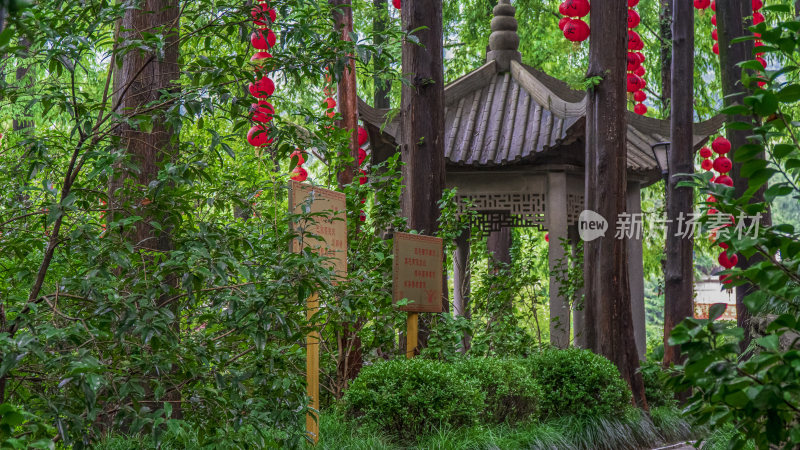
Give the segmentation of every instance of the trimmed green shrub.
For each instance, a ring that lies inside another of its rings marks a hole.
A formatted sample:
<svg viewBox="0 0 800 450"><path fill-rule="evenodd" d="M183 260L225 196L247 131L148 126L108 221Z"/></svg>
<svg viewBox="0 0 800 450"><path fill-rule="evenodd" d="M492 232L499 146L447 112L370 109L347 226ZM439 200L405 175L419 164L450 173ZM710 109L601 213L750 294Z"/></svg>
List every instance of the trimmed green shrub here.
<svg viewBox="0 0 800 450"><path fill-rule="evenodd" d="M564 350L553 349L534 354L526 360L536 383L542 388L542 395L539 405L541 418L551 418L557 416L576 415L583 416L588 415L621 416L631 403L631 392L626 382L622 379L616 366L605 358L586 350L572 348Z"/></svg>
<svg viewBox="0 0 800 450"><path fill-rule="evenodd" d="M485 395L484 407L481 413L481 423L513 423L524 420L536 413L541 395L541 389L531 376L530 372L522 360L516 359L482 358L464 358L456 363L457 370L462 374L462 379L473 379L477 381L479 388Z"/></svg>
<svg viewBox="0 0 800 450"><path fill-rule="evenodd" d="M484 403L485 395L479 390L477 381L462 376L453 365L439 361L416 358L411 360L392 360L364 367L343 397L344 410L348 417L356 420L366 427L375 427L388 433L406 437L418 434L424 434L443 426L456 427L475 424Z"/></svg>

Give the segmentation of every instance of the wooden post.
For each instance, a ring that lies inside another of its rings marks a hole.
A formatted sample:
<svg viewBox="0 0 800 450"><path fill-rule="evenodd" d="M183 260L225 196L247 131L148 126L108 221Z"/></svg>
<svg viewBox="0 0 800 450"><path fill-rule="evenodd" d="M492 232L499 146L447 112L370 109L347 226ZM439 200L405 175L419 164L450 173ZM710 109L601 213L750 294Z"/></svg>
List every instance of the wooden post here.
<svg viewBox="0 0 800 450"><path fill-rule="evenodd" d="M567 181L565 172L547 172L546 218L547 230L549 234L548 258L549 276L549 316L550 344L558 348L565 348L569 346L570 314L566 299L559 292L562 282L555 277L558 268L558 260L564 260L565 253L562 244L562 238L567 238L568 221L566 208L563 206L567 204Z"/></svg>
<svg viewBox="0 0 800 450"><path fill-rule="evenodd" d="M412 359L415 355L418 344L418 323L419 313L415 312L409 312L407 320L406 345L406 355L407 359Z"/></svg>
<svg viewBox="0 0 800 450"><path fill-rule="evenodd" d="M312 398L309 406L313 411L308 412L306 418L306 431L313 440L315 446L319 439L319 409L320 405L319 398L319 349L320 335L319 331L314 330L309 332L306 339L306 353L307 351L306 363L307 395ZM307 300L307 319L310 323L319 309L319 298L318 294L314 293Z"/></svg>

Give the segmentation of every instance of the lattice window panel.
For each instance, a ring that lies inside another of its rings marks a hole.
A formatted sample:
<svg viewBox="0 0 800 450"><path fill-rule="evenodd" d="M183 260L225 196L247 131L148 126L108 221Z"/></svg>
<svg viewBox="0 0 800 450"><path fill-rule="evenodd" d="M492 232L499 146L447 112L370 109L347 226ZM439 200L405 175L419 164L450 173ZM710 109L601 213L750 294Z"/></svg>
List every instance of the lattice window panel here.
<svg viewBox="0 0 800 450"><path fill-rule="evenodd" d="M568 194L567 203L567 220L570 225L577 224L579 217L580 213L585 209L585 198L583 194Z"/></svg>
<svg viewBox="0 0 800 450"><path fill-rule="evenodd" d="M472 209L479 213L471 225L478 226L482 233L487 233L499 230L504 227L534 227L543 230L545 221L545 195L541 193L524 193L515 192L511 193L490 193L467 195L459 195L457 199L459 206L459 213L465 212L468 202L472 202Z"/></svg>

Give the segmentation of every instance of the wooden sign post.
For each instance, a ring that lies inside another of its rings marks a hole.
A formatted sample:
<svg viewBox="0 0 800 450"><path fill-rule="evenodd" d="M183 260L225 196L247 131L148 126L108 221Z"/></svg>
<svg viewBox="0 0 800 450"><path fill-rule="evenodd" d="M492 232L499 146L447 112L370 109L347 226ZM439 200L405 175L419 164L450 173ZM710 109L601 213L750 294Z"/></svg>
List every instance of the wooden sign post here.
<svg viewBox="0 0 800 450"><path fill-rule="evenodd" d="M337 278L347 276L347 244L346 199L345 194L290 180L289 191L289 209L292 214L309 213L329 213L325 218L320 217L305 223L294 223L292 227L302 235L292 241L292 252L299 252L307 248L321 255L331 258L327 263L336 272ZM310 408L314 410L306 415L306 431L316 444L319 439L319 352L320 332L312 331L307 334L306 343L307 358L306 363L307 392L311 400ZM312 321L319 308L319 296L315 292L306 301L307 320ZM320 237L320 239L304 235L306 232Z"/></svg>
<svg viewBox="0 0 800 450"><path fill-rule="evenodd" d="M393 289L393 302L398 309L408 312L407 327L407 341L406 354L407 358L413 358L418 344L418 324L419 312L442 312L442 283L443 271L442 262L443 240L439 238L399 232L394 234ZM410 302L402 306L397 303L406 298Z"/></svg>

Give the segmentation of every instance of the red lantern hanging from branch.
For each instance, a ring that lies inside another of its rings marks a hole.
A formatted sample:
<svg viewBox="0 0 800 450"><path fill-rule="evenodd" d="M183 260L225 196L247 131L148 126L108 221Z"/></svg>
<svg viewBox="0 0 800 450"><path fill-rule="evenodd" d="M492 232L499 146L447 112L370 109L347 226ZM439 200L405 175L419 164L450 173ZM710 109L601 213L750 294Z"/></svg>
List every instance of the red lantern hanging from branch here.
<svg viewBox="0 0 800 450"><path fill-rule="evenodd" d="M275 45L276 41L276 36L272 30L267 29L265 34L262 30L257 30L251 33L251 45L255 48L259 50L268 50Z"/></svg>
<svg viewBox="0 0 800 450"><path fill-rule="evenodd" d="M571 19L568 17L562 17L559 21L558 23L559 29L563 31L565 27L570 21Z"/></svg>
<svg viewBox="0 0 800 450"><path fill-rule="evenodd" d="M399 10L400 8L401 10L401 0L392 0L392 3L395 8Z"/></svg>
<svg viewBox="0 0 800 450"><path fill-rule="evenodd" d="M290 178L293 180L300 182L306 181L308 177L308 173L306 169L298 165L292 171L292 175Z"/></svg>
<svg viewBox="0 0 800 450"><path fill-rule="evenodd" d="M644 102L646 100L647 96L645 92L641 90L634 92L633 97L634 101L639 102Z"/></svg>
<svg viewBox="0 0 800 450"><path fill-rule="evenodd" d="M590 29L588 25L583 20L579 19L571 19L568 24L564 27L563 32L564 36L569 40L573 42L581 42L585 40L589 37L590 33Z"/></svg>
<svg viewBox="0 0 800 450"><path fill-rule="evenodd" d="M714 160L713 165L714 170L722 174L728 173L732 168L732 163L730 159L724 156L720 156Z"/></svg>
<svg viewBox="0 0 800 450"><path fill-rule="evenodd" d="M723 137L719 135L712 143L712 150L718 154L724 154L728 153L731 149L731 145L730 141Z"/></svg>
<svg viewBox="0 0 800 450"><path fill-rule="evenodd" d="M694 6L696 9L703 10L709 8L710 4L710 0L694 0Z"/></svg>
<svg viewBox="0 0 800 450"><path fill-rule="evenodd" d="M645 85L643 80L638 76L634 74L630 73L627 76L627 92L633 93L642 89Z"/></svg>
<svg viewBox="0 0 800 450"><path fill-rule="evenodd" d="M268 144L272 142L272 139L269 138L268 129L263 125L255 125L250 128L247 135L247 139L249 144L255 147L260 147Z"/></svg>
<svg viewBox="0 0 800 450"><path fill-rule="evenodd" d="M709 158L712 156L712 152L710 148L706 147L703 147L699 152L700 156L704 158Z"/></svg>
<svg viewBox="0 0 800 450"><path fill-rule="evenodd" d="M635 28L640 24L641 20L640 15L633 9L629 9L628 11L627 24L628 28Z"/></svg>
<svg viewBox="0 0 800 450"><path fill-rule="evenodd" d="M713 166L713 164L711 160L709 159L704 159L701 163L701 168L704 170L708 171L712 170Z"/></svg>
<svg viewBox="0 0 800 450"><path fill-rule="evenodd" d="M265 98L269 97L274 93L275 87L274 83L269 77L265 76L249 85L249 91L252 96L259 98Z"/></svg>
<svg viewBox="0 0 800 450"><path fill-rule="evenodd" d="M587 15L590 11L590 5L588 0L566 0L561 4L564 5L563 10L563 15L570 17L583 17ZM560 6L559 10L561 11L562 9Z"/></svg>
<svg viewBox="0 0 800 450"><path fill-rule="evenodd" d="M715 183L720 184L731 187L733 187L733 181L729 176L725 175L721 175L717 177L716 177L714 181Z"/></svg>
<svg viewBox="0 0 800 450"><path fill-rule="evenodd" d="M645 115L647 111L647 106L642 103L637 103L634 107L634 112L639 115Z"/></svg>
<svg viewBox="0 0 800 450"><path fill-rule="evenodd" d="M639 34L632 30L628 30L628 50L640 50L644 48L644 44Z"/></svg>
<svg viewBox="0 0 800 450"><path fill-rule="evenodd" d="M253 7L251 11L251 16L252 16L254 25L258 27L265 27L270 25L275 22L277 15L275 10L269 7L268 3L264 2Z"/></svg>

